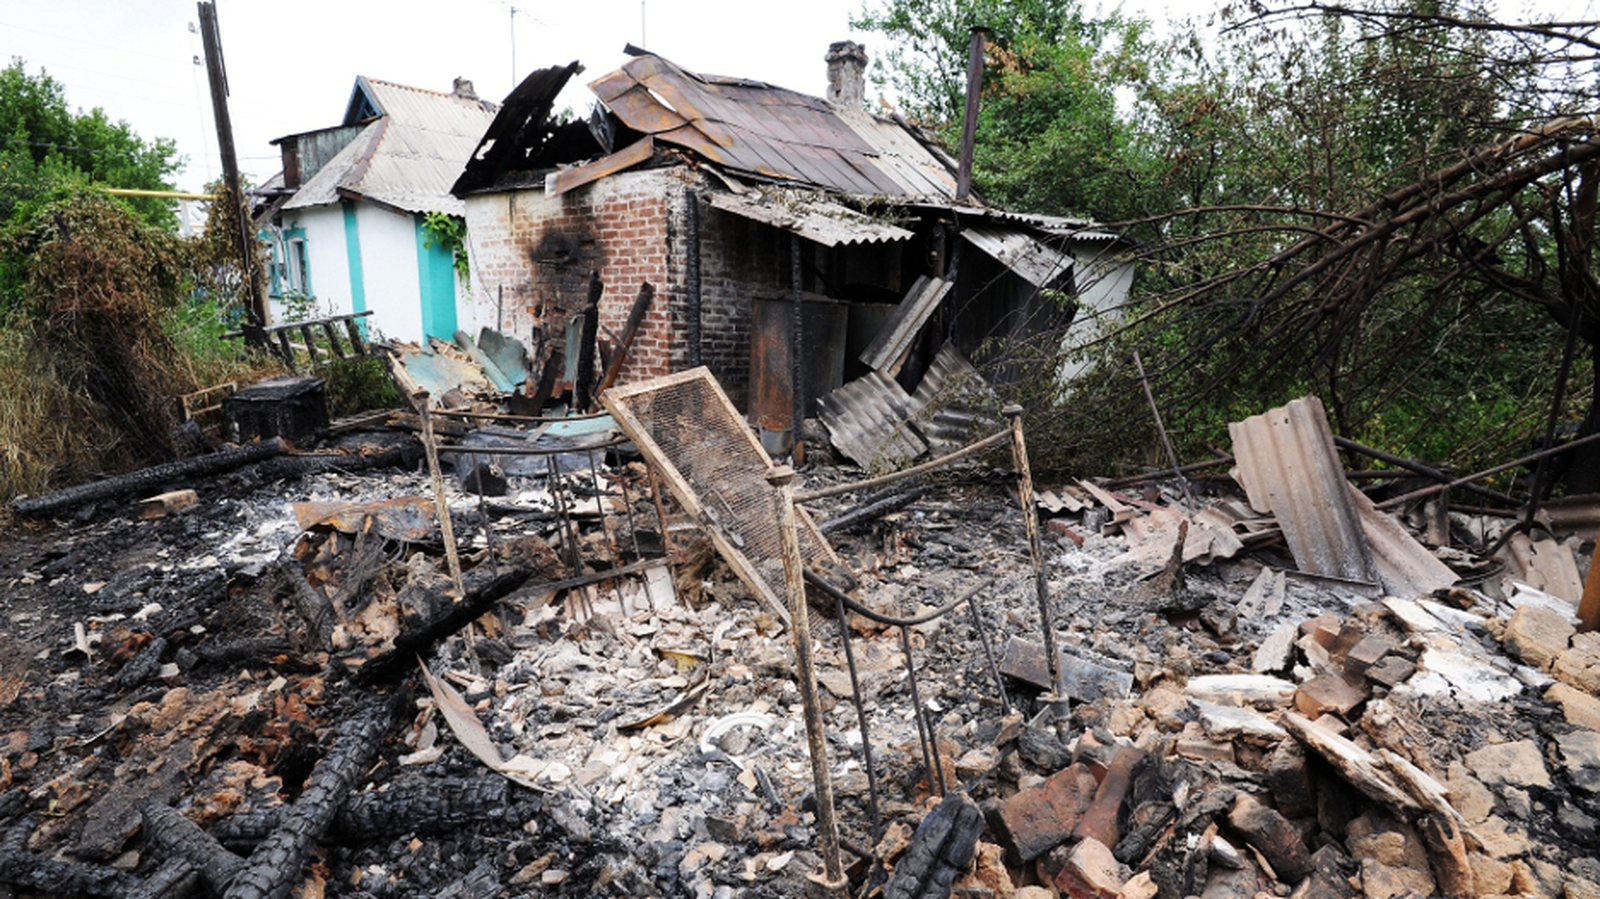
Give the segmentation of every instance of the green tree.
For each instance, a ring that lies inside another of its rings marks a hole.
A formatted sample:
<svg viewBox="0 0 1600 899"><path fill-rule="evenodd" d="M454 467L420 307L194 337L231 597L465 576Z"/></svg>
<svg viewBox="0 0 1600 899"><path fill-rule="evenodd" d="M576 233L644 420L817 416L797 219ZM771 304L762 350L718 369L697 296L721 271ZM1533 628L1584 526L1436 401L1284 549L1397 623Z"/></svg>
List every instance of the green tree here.
<svg viewBox="0 0 1600 899"><path fill-rule="evenodd" d="M22 59L16 58L0 72L0 221L11 218L18 204L46 196L69 183L149 190L173 189L168 179L182 165L174 142L163 137L148 142L135 133L126 121L111 121L101 109L73 112L68 105L63 85L43 71L30 76ZM129 204L147 221L166 228L176 222L168 203L152 199L133 199Z"/></svg>

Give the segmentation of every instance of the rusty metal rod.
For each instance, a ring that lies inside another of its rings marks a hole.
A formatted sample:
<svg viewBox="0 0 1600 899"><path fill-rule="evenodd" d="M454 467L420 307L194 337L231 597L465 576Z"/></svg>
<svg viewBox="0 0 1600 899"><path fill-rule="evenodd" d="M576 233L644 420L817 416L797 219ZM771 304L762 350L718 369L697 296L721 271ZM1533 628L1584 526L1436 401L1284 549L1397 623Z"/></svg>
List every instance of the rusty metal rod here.
<svg viewBox="0 0 1600 899"><path fill-rule="evenodd" d="M1141 474L1112 479L1104 482L1100 485L1110 490L1130 486L1165 477L1170 473L1166 471L1152 471ZM1224 454L1215 458L1180 466L1178 470L1186 475L1199 471L1233 464L1235 460L1231 454Z"/></svg>
<svg viewBox="0 0 1600 899"><path fill-rule="evenodd" d="M487 446L444 445L437 447L437 452L447 454L480 453L491 455L524 456L553 456L613 447L629 442L626 437L618 437L600 443L563 447L517 447L513 446L499 447Z"/></svg>
<svg viewBox="0 0 1600 899"><path fill-rule="evenodd" d="M1363 445L1344 437L1334 435L1333 439L1336 446L1402 468L1409 472L1441 482L1449 482L1453 477L1442 471L1406 458ZM1521 505L1520 501L1509 495L1475 484L1468 484L1464 487L1469 491L1500 502ZM1370 472L1352 471L1346 473L1346 479L1355 479ZM1396 477L1396 472L1381 472L1383 476Z"/></svg>
<svg viewBox="0 0 1600 899"><path fill-rule="evenodd" d="M1425 497L1497 474L1504 471L1600 441L1600 431L1571 441L1560 446L1539 451L1482 471L1454 479L1448 483L1432 485L1376 504L1377 509L1389 509L1414 499Z"/></svg>
<svg viewBox="0 0 1600 899"><path fill-rule="evenodd" d="M790 466L780 466L767 471L767 481L775 490L782 558L796 659L796 667L807 733L817 811L817 826L824 880L819 883L829 894L845 899L848 885L842 866L831 776L828 768L825 723L817 692L808 607L805 594L805 582L792 486L796 471Z"/></svg>
<svg viewBox="0 0 1600 899"><path fill-rule="evenodd" d="M1009 405L1002 411L1010 421L1013 458L1018 474L1018 490L1030 557L1035 570L1035 585L1051 685L1050 693L1058 698L1062 695L1060 664L1051 609L1046 565L1042 549L1038 522L1033 499L1033 485L1021 418L1024 409L1017 405Z"/></svg>
<svg viewBox="0 0 1600 899"><path fill-rule="evenodd" d="M986 450L1010 439L1012 435L1010 430L1003 430L937 458L896 472L864 480L806 491L797 492L794 499L798 504L854 491L873 489L931 471L958 460Z"/></svg>
<svg viewBox="0 0 1600 899"><path fill-rule="evenodd" d="M862 756L869 786L868 808L872 823L872 833L874 842L881 838L882 821L878 796L878 787L872 752L869 724L862 695L857 666L853 650L853 644L842 592L834 595L836 606L836 619L839 624L842 644L852 688L852 700L856 710L862 739Z"/></svg>
<svg viewBox="0 0 1600 899"><path fill-rule="evenodd" d="M1199 507L1189 482L1184 476L1177 454L1163 422L1138 351L1134 349L1132 356L1159 435L1168 456L1172 464L1172 473L1177 478L1191 512L1197 512Z"/></svg>
<svg viewBox="0 0 1600 899"><path fill-rule="evenodd" d="M947 789L936 741L936 732L934 723L926 717L926 711L921 702L909 626L903 624L900 628L901 640L907 669L909 686L914 707L913 712L919 726L919 734L923 741L923 751L927 768L931 793L942 797Z"/></svg>
<svg viewBox="0 0 1600 899"><path fill-rule="evenodd" d="M977 603L976 592L968 597L969 609L989 668L1001 700L1004 714L1010 715L1013 710L998 667L987 631L983 624L982 619Z"/></svg>

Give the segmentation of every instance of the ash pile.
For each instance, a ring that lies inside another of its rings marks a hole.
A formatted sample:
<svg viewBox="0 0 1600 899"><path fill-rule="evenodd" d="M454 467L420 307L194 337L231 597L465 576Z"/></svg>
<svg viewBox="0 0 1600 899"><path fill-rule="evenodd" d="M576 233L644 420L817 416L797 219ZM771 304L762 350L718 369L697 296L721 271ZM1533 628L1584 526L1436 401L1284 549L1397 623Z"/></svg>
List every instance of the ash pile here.
<svg viewBox="0 0 1600 899"><path fill-rule="evenodd" d="M475 429L408 419L331 438L344 452L260 451L136 505L107 490L50 508L51 525L17 525L3 553L7 603L0 655L0 893L17 896L438 897L565 896L1244 897L1600 897L1600 643L1584 593L1582 509L1530 534L1511 519L1452 510L1438 491L1383 507L1333 471L1309 476L1303 463L1339 464L1314 400L1235 425L1234 477L1033 485L1018 448L1022 420L898 483L852 482L847 471L814 463L790 484L746 427L731 430L710 380L676 377L607 395L613 417L575 436L502 425Z"/></svg>

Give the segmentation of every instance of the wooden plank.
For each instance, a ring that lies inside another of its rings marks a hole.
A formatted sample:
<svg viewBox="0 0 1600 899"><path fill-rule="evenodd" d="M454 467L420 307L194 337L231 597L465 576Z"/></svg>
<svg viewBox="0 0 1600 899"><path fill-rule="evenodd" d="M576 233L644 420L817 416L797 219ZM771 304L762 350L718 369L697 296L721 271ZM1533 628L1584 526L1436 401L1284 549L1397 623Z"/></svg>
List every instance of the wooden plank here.
<svg viewBox="0 0 1600 899"><path fill-rule="evenodd" d="M952 287L952 282L941 279L918 278L918 280L859 358L872 369L883 371L892 377L898 373L917 335Z"/></svg>

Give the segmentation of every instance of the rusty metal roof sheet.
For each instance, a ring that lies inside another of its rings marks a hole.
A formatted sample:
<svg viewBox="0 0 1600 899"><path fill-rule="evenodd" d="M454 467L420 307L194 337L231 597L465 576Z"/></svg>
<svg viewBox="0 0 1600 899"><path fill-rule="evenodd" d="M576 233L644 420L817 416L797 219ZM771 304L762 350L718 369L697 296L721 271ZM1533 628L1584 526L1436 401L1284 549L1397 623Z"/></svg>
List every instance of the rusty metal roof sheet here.
<svg viewBox="0 0 1600 899"><path fill-rule="evenodd" d="M915 233L902 227L875 219L812 192L792 190L769 190L742 194L716 192L708 196L709 203L717 209L793 232L816 243L829 247L845 244L878 243L911 239Z"/></svg>
<svg viewBox="0 0 1600 899"><path fill-rule="evenodd" d="M1074 261L1070 255L1022 231L985 224L973 224L961 230L962 237L1036 287L1045 288L1056 284L1073 273Z"/></svg>
<svg viewBox="0 0 1600 899"><path fill-rule="evenodd" d="M292 209L331 204L344 197L357 197L407 212L441 212L464 215L464 204L448 192L492 120L497 106L485 101L360 77L356 87L382 112L379 118L369 124L296 192L283 208Z"/></svg>
<svg viewBox="0 0 1600 899"><path fill-rule="evenodd" d="M845 116L825 100L760 82L694 74L654 54L643 54L589 85L596 95L626 126L692 152L727 169L781 181L799 182L854 195L949 200L955 185L944 163L906 132L903 126L862 113Z"/></svg>

